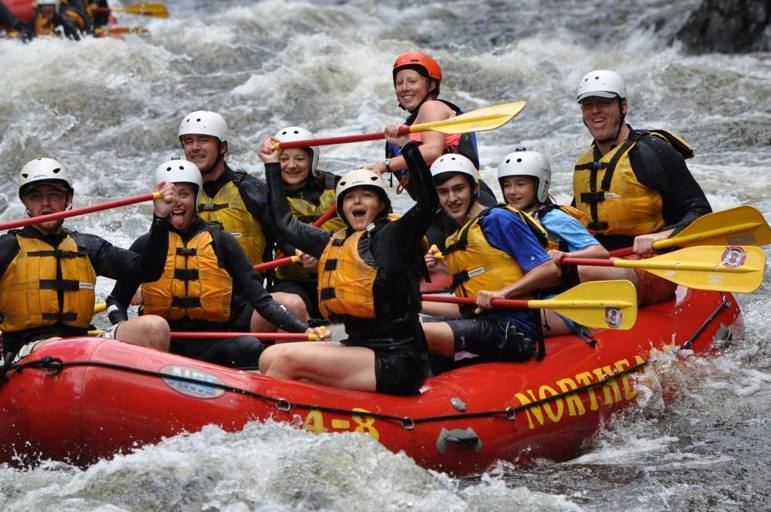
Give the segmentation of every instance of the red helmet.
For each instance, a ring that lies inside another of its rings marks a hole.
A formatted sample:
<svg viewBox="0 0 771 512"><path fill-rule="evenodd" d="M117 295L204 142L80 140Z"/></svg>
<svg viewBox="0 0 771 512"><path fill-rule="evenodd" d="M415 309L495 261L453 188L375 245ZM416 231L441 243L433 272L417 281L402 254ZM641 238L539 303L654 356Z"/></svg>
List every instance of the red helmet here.
<svg viewBox="0 0 771 512"><path fill-rule="evenodd" d="M439 82L442 80L442 72L438 63L431 57L424 53L416 51L409 51L398 56L395 61L393 67L393 73L394 79L400 69L413 66L422 68L427 76Z"/></svg>

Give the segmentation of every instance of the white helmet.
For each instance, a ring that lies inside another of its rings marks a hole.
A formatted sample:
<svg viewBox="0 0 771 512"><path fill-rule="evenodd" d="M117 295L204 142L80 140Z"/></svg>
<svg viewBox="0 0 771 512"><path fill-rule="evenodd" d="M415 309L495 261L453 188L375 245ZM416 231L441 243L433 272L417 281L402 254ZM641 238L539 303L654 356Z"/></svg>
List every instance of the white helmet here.
<svg viewBox="0 0 771 512"><path fill-rule="evenodd" d="M281 142L288 142L304 140L315 139L314 134L305 128L293 126L284 128L279 131L273 136ZM319 150L318 146L308 146L303 148L310 150L312 157L311 165L309 169L311 174L316 174L319 158Z"/></svg>
<svg viewBox="0 0 771 512"><path fill-rule="evenodd" d="M361 168L347 172L338 182L336 188L336 202L339 216L347 223L347 220L342 213L342 204L345 193L354 188L367 186L375 188L387 205L384 211L389 212L391 207L385 183L379 174L368 169Z"/></svg>
<svg viewBox="0 0 771 512"><path fill-rule="evenodd" d="M24 195L31 184L41 182L48 182L53 185L57 185L65 192L71 193L74 192L71 175L64 165L58 161L50 158L41 157L33 160L24 165L21 170L19 176L19 196Z"/></svg>
<svg viewBox="0 0 771 512"><path fill-rule="evenodd" d="M38 7L45 5L49 5L58 6L59 4L59 0L37 0L36 5Z"/></svg>
<svg viewBox="0 0 771 512"><path fill-rule="evenodd" d="M181 160L177 159L164 162L157 167L154 176L154 186L163 181L173 183L188 183L196 186L196 192L195 203L197 209L198 199L202 186L202 179L200 171L196 165L186 160Z"/></svg>
<svg viewBox="0 0 771 512"><path fill-rule="evenodd" d="M533 151L520 150L516 150L502 158L498 166L498 178L499 182L504 178L510 176L530 176L537 179L536 199L541 203L546 202L551 178L551 171L549 163L541 153Z"/></svg>
<svg viewBox="0 0 771 512"><path fill-rule="evenodd" d="M454 153L442 154L438 159L434 161L430 168L431 175L435 178L441 174L448 173L461 173L469 176L473 179L474 183L478 183L479 179L478 172L472 161L463 155Z"/></svg>
<svg viewBox="0 0 771 512"><path fill-rule="evenodd" d="M587 97L596 96L606 98L619 98L623 99L626 97L624 81L616 72L608 70L595 70L585 75L579 84L577 92L577 101L580 102Z"/></svg>
<svg viewBox="0 0 771 512"><path fill-rule="evenodd" d="M224 118L218 113L209 111L196 111L187 115L180 124L178 134L179 138L189 134L207 135L216 137L222 142L227 142L227 124Z"/></svg>

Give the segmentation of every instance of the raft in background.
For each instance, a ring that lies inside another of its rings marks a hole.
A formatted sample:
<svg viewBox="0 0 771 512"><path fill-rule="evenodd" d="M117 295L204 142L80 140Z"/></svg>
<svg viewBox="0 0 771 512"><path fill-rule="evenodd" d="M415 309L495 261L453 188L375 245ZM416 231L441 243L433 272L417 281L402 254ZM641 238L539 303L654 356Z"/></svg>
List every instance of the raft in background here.
<svg viewBox="0 0 771 512"><path fill-rule="evenodd" d="M0 448L0 462L31 463L48 458L83 465L183 432L193 432L212 422L229 431L240 430L247 421L273 419L317 432L360 432L371 436L393 451L404 451L422 466L459 475L479 473L500 459L518 463L541 457L560 461L572 457L613 412L632 405L636 395L632 373L645 366L652 349L685 348L704 355L714 351L714 342L742 335L740 310L732 296L716 292L690 290L680 287L674 300L640 309L636 326L631 331L595 330L595 347L571 335L546 339L547 356L542 362L475 364L428 379L420 396L400 397L280 380L103 339L77 338L49 344L27 358L21 371L11 371L0 391L0 431L5 432Z"/></svg>

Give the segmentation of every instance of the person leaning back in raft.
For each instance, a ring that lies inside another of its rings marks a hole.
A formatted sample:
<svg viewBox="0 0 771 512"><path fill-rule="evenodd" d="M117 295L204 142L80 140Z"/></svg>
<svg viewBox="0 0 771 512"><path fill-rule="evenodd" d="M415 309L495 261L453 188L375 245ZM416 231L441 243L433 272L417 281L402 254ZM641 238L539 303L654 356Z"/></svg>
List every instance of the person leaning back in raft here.
<svg viewBox="0 0 771 512"><path fill-rule="evenodd" d="M300 221L311 224L315 222L331 208L335 208L335 187L340 178L333 174L319 169L318 164L320 151L317 145L297 148L281 149L279 159L282 177L292 215ZM304 320L321 318L317 297L317 259L296 249L295 254L300 257L300 264L287 266L276 269L271 276L272 283L268 288L276 300L284 304L300 318ZM281 142L289 142L313 139L314 135L306 129L299 127L287 127L278 131L274 137ZM344 223L339 216L335 215L319 226L323 229L334 232L344 227ZM296 312L306 312L304 317Z"/></svg>
<svg viewBox="0 0 771 512"><path fill-rule="evenodd" d="M429 269L444 270L452 276L456 296L476 297L476 306L459 307L455 304L423 304L423 313L452 318L447 321L423 321L423 327L430 351L452 359L463 351L480 356L475 361L520 361L543 356L543 343L540 318L527 311L491 308L492 299L531 298L538 290L559 285L559 269L546 252L546 233L540 225L525 213L510 206L498 206L486 208L477 201L478 187L477 170L471 161L459 154L445 154L432 164L431 171L441 207L455 222L458 229L446 239L443 261L438 260L432 250L425 254Z"/></svg>
<svg viewBox="0 0 771 512"><path fill-rule="evenodd" d="M608 258L608 252L586 229L581 221L585 218L582 213L573 207L554 204L549 195L549 188L551 181L551 168L545 157L540 152L521 150L516 150L502 158L498 166L498 179L505 202L509 205L534 217L546 231L548 242L547 253L558 266L563 257ZM542 309L541 317L544 336L554 336L573 332L585 336L590 335L585 328L549 309ZM579 284L582 267L566 266L561 268L561 283L557 288L541 291L545 299Z"/></svg>
<svg viewBox="0 0 771 512"><path fill-rule="evenodd" d="M700 216L712 212L706 197L683 160L693 155L691 147L675 134L662 130L634 130L625 121L628 109L624 82L616 72L598 69L585 75L579 84L577 94L584 124L594 139L590 147L581 154L576 162L573 177L574 205L586 215L589 229L606 249L611 250L632 246L638 258L653 255L653 243L675 235ZM582 271L582 280L627 279L637 287L640 306L664 301L674 293L675 284L639 269L604 267L585 267Z"/></svg>
<svg viewBox="0 0 771 512"><path fill-rule="evenodd" d="M44 344L66 336L86 336L91 326L91 319L94 313L96 276L152 282L162 274L168 241L169 217L177 198L171 183L161 183L158 189L162 197L155 200L154 214L149 235L149 249L141 253L119 249L100 237L64 229L62 220L52 220L14 230L0 237L0 327L3 337L4 361L23 358ZM27 163L20 171L19 196L29 216L34 217L68 210L72 205L74 190L70 173L59 161L49 158L38 158ZM157 318L126 322L126 329L110 330L101 336L133 344L163 350L167 350L169 333L164 320ZM134 324L143 323L155 325L151 336L133 336Z"/></svg>
<svg viewBox="0 0 771 512"><path fill-rule="evenodd" d="M174 331L243 331L243 326L238 326L235 321L243 307L240 302L243 298L257 311L276 326L288 332L308 332L323 338L328 338L328 332L312 329L291 315L265 291L258 276L237 241L218 224L205 222L196 213L197 198L202 184L200 172L193 163L182 160L171 160L160 165L155 172L155 181L172 182L176 189L178 200L172 210L167 254L163 273L158 280L142 285L144 304L142 313L163 316ZM265 346L257 339L247 334L234 338L203 340L172 339L171 352L193 358L213 362L224 366L255 367ZM127 317L127 307L139 284L136 280L124 278L117 282L108 299L108 316L112 322L123 322ZM149 235L143 235L132 244L132 251L143 252L152 247Z"/></svg>
<svg viewBox="0 0 771 512"><path fill-rule="evenodd" d="M334 233L300 222L292 216L286 198L275 137L262 144L260 156L266 163L266 174L271 195L271 209L285 238L302 251L318 259L318 296L320 312L328 320L343 323L348 337L342 345L312 342L287 343L267 348L260 361L260 369L266 375L280 378L309 380L316 383L354 389L404 395L417 393L428 372L426 346L418 315L420 307L419 281L423 268L423 237L438 202L427 165L414 155L420 153L414 141L401 149L410 166L411 179L420 195L416 204L399 219L389 220L390 203L385 185L379 174L367 169L359 169L346 173L336 187L337 210L347 226Z"/></svg>
<svg viewBox="0 0 771 512"><path fill-rule="evenodd" d="M393 64L392 75L396 98L400 108L409 112L405 125L419 124L445 120L463 113L459 107L439 97L442 78L442 71L437 61L427 54L416 51L408 51L398 56ZM440 156L445 153L459 153L464 155L479 167L476 137L474 133L448 135L434 131L410 134L410 138L420 144L420 152L425 162L430 165ZM379 173L391 172L399 178L412 198L417 199L406 175L407 167L405 159L401 156L398 143L393 140L387 140L385 149L386 160L365 166ZM442 209L438 209L426 234L430 243L441 249L447 236L455 230L455 224ZM486 206L491 206L497 203L493 192L488 185L480 181L479 202Z"/></svg>

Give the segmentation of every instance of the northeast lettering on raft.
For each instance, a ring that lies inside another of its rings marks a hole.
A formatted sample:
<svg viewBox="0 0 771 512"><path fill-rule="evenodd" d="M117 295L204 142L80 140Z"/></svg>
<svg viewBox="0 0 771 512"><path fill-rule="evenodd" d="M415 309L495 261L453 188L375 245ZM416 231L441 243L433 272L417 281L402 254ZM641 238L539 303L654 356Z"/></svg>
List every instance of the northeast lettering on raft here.
<svg viewBox="0 0 771 512"><path fill-rule="evenodd" d="M637 395L637 391L633 389L630 376L623 372L632 366L626 358L612 364L576 374L575 376L562 378L556 381L553 386L545 384L536 389L531 389L515 393L515 397L525 409L529 429L533 430L544 425L547 420L553 423L558 423L566 417L584 416L588 410L597 411L601 406L608 407L620 402L633 400ZM557 397L539 405L527 406L541 400L547 399L551 397ZM635 360L636 365L644 364L645 360L637 354ZM604 380L608 381L600 386L594 385Z"/></svg>

